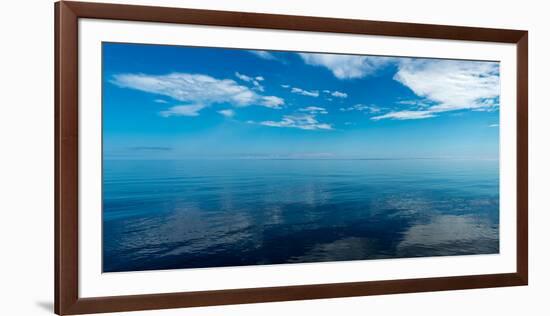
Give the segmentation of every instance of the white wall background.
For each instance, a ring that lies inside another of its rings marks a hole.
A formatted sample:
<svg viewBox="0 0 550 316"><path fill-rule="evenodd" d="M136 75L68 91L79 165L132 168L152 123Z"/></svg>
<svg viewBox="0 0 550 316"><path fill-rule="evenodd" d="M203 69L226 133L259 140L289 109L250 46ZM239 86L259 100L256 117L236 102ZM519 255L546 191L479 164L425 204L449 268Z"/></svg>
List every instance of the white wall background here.
<svg viewBox="0 0 550 316"><path fill-rule="evenodd" d="M529 30L530 42L530 128L530 285L526 287L491 289L337 299L141 312L131 313L127 315L280 315L284 314L351 315L394 315L406 313L410 315L512 315L523 314L544 315L549 313L548 301L550 290L550 255L548 251L550 212L547 196L550 154L550 105L546 100L548 80L546 75L550 68L550 21L545 1L531 0L516 1L480 0L443 1L431 0L360 1L346 0L331 1L287 0L136 0L130 1L110 0L114 2L197 8L396 21L523 29ZM53 50L53 0L28 0L4 2L0 15L0 83L0 137L2 148L0 158L1 209L0 234L1 247L0 274L0 315L48 315L53 313Z"/></svg>

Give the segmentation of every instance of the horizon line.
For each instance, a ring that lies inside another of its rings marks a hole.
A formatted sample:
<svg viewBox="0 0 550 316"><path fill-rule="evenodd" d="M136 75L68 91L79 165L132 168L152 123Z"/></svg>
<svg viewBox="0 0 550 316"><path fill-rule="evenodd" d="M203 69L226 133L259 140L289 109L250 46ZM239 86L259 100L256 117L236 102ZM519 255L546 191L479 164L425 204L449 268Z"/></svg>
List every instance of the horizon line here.
<svg viewBox="0 0 550 316"><path fill-rule="evenodd" d="M218 160L499 160L499 157L369 157L351 158L353 157L345 158L335 158L313 157L312 158L306 157L201 157L196 157L163 158L148 158L126 157L101 157L105 160L197 160L201 159Z"/></svg>

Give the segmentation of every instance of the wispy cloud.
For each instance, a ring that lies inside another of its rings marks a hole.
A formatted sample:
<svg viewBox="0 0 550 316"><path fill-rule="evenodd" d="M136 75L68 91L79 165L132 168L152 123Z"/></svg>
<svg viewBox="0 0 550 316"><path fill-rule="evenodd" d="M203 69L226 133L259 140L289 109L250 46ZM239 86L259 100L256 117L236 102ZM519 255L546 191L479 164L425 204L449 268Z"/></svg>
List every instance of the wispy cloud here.
<svg viewBox="0 0 550 316"><path fill-rule="evenodd" d="M499 124L490 124L489 127L499 127Z"/></svg>
<svg viewBox="0 0 550 316"><path fill-rule="evenodd" d="M260 50L249 50L250 53L257 56L257 57L268 60L275 60L277 59L274 55L269 52Z"/></svg>
<svg viewBox="0 0 550 316"><path fill-rule="evenodd" d="M316 119L314 115L305 114L301 115L284 115L281 121L267 121L259 122L258 124L271 127L290 128L295 128L305 130L333 130L332 125L325 123L321 123Z"/></svg>
<svg viewBox="0 0 550 316"><path fill-rule="evenodd" d="M412 59L408 58L400 61L398 65L398 70L393 79L411 89L421 100L403 100L396 103L410 107L371 118L375 120L384 119L396 119L400 120L432 118L443 112L463 110L482 111L493 111L498 109L498 102L500 91L499 63L494 62L462 61L454 60L444 60Z"/></svg>
<svg viewBox="0 0 550 316"><path fill-rule="evenodd" d="M265 97L261 97L261 104L266 107L277 109L280 109L283 104L284 106L284 99L281 98L276 96L263 96Z"/></svg>
<svg viewBox="0 0 550 316"><path fill-rule="evenodd" d="M406 59L400 62L398 71L395 75L394 79L411 89L417 95L426 99L434 104L428 108L433 112L440 112L467 109L476 109L497 106L496 101L500 93L499 63L490 62L463 61L449 60Z"/></svg>
<svg viewBox="0 0 550 316"><path fill-rule="evenodd" d="M432 102L428 100L403 100L395 102L400 105L404 105L409 106L420 109L424 109L434 105L434 102Z"/></svg>
<svg viewBox="0 0 550 316"><path fill-rule="evenodd" d="M246 75L238 73L240 72L235 72L235 76L241 80L246 81L244 82L249 82L254 80L255 79Z"/></svg>
<svg viewBox="0 0 550 316"><path fill-rule="evenodd" d="M167 96L179 101L185 101L208 104L213 103L231 102L240 106L246 106L251 104L257 99L257 95L247 87L237 84L234 80L224 79L220 80L207 75L182 73L173 73L166 75L126 74L118 74L113 76L112 82L119 87L129 88L146 92Z"/></svg>
<svg viewBox="0 0 550 316"><path fill-rule="evenodd" d="M348 94L344 92L337 91L333 91L325 89L324 91L323 89L323 93L330 95L334 97L341 98L347 98L348 96ZM331 100L330 98L329 100Z"/></svg>
<svg viewBox="0 0 550 316"><path fill-rule="evenodd" d="M326 68L331 71L336 78L341 79L352 79L365 77L376 72L375 71L389 63L393 59L388 57L368 56L341 55L335 54L303 53L297 53L303 59L306 64L316 66L321 66Z"/></svg>
<svg viewBox="0 0 550 316"><path fill-rule="evenodd" d="M481 112L493 112L498 110L499 108L498 98L494 98L496 99L486 99L480 102L484 103L481 105L483 106L477 107L472 109L472 111Z"/></svg>
<svg viewBox="0 0 550 316"><path fill-rule="evenodd" d="M200 110L201 110L207 106L200 104L195 104L193 105L182 105L174 106L166 110L159 112L160 115L164 117L179 116L191 116L189 117L199 116L199 114Z"/></svg>
<svg viewBox="0 0 550 316"><path fill-rule="evenodd" d="M297 87L293 87L287 84L282 84L281 87L286 89L290 89L291 94L292 93L313 97L319 97L321 93L320 90L307 90ZM322 94L323 93L327 96L331 96L339 98L347 98L348 94L344 92L338 91L333 91L325 89L326 90L322 90ZM326 99L329 100L333 100L330 98Z"/></svg>
<svg viewBox="0 0 550 316"><path fill-rule="evenodd" d="M314 106L309 106L307 107L298 109L298 111L303 112L307 112L311 114L328 114L328 112L325 108Z"/></svg>
<svg viewBox="0 0 550 316"><path fill-rule="evenodd" d="M348 96L348 94L343 92L337 91L333 91L331 94L332 96L340 98L347 98Z"/></svg>
<svg viewBox="0 0 550 316"><path fill-rule="evenodd" d="M264 88L261 84L260 85L258 81L253 81L254 88L258 90L259 91L264 92Z"/></svg>
<svg viewBox="0 0 550 316"><path fill-rule="evenodd" d="M354 111L358 111L370 113L374 114L377 113L381 112L382 110L380 107L373 105L355 104L357 105L349 106L351 107L340 108L340 111L345 112Z"/></svg>
<svg viewBox="0 0 550 316"><path fill-rule="evenodd" d="M168 103L166 100L160 99L155 99L154 102L157 103L165 104Z"/></svg>
<svg viewBox="0 0 550 316"><path fill-rule="evenodd" d="M382 115L371 117L372 120L390 119L401 120L422 119L429 118L436 116L430 111L409 111L405 110L405 111L390 112Z"/></svg>
<svg viewBox="0 0 550 316"><path fill-rule="evenodd" d="M261 76L252 77L242 74L238 72L235 72L235 76L241 80L245 82L247 82L253 84L254 88L255 89L262 92L264 91L264 87L260 84L260 81L264 81L264 78Z"/></svg>
<svg viewBox="0 0 550 316"><path fill-rule="evenodd" d="M235 116L235 111L231 109L223 109L225 110L220 110L216 112L226 117L230 118Z"/></svg>
<svg viewBox="0 0 550 316"><path fill-rule="evenodd" d="M319 96L319 91L315 90L308 91L297 87L292 87L291 90L292 93L304 95L304 96L317 97Z"/></svg>
<svg viewBox="0 0 550 316"><path fill-rule="evenodd" d="M178 101L192 103L188 105L177 105L159 113L163 116L198 116L200 110L213 104L220 103L229 103L234 106L239 107L244 107L254 105L272 108L279 108L284 103L284 99L274 96L263 96L254 91L246 86L240 85L233 80L227 79L217 79L207 75L200 74L178 73L173 73L165 75L127 74L118 74L113 76L112 83L123 88L128 88L169 97Z"/></svg>

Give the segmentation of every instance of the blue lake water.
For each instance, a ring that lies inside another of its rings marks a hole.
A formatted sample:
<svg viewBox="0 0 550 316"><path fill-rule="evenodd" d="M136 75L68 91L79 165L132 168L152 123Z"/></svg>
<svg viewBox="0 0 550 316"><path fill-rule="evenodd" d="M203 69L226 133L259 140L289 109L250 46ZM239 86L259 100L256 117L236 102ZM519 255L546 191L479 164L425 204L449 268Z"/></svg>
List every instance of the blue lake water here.
<svg viewBox="0 0 550 316"><path fill-rule="evenodd" d="M105 160L103 180L103 270L107 272L293 263L499 253L499 177L498 160L413 159L409 160L236 160L181 160L175 161Z"/></svg>

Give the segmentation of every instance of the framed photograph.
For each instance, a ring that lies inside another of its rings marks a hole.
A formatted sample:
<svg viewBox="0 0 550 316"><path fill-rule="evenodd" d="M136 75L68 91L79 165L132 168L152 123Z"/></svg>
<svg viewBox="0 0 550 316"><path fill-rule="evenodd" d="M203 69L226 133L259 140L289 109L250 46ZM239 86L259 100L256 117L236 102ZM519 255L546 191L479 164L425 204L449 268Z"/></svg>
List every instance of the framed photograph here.
<svg viewBox="0 0 550 316"><path fill-rule="evenodd" d="M60 1L55 6L56 33L55 192L55 312L61 315L401 293L528 285L527 174L527 31L171 8Z"/></svg>

